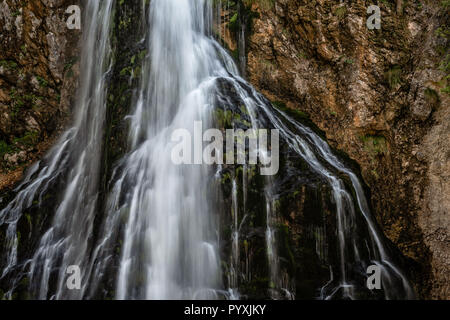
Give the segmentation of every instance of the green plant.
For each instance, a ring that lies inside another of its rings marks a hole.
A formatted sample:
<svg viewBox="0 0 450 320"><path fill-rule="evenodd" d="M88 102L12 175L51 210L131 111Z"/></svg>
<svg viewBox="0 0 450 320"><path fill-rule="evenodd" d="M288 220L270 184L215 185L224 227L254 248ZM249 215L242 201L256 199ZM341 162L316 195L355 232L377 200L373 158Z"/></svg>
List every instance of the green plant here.
<svg viewBox="0 0 450 320"><path fill-rule="evenodd" d="M69 77L73 76L73 73L72 68L74 64L78 61L78 57L71 57L68 62L64 65L64 73L67 73Z"/></svg>
<svg viewBox="0 0 450 320"><path fill-rule="evenodd" d="M435 104L439 102L439 97L438 93L434 90L430 88L426 88L424 92L427 102L431 104Z"/></svg>
<svg viewBox="0 0 450 320"><path fill-rule="evenodd" d="M304 59L308 59L308 58L307 54L303 51L300 51L297 53L297 57L300 58Z"/></svg>
<svg viewBox="0 0 450 320"><path fill-rule="evenodd" d="M450 36L450 29L449 29L444 26L445 27L440 26L442 27L438 27L435 31L435 35L439 37L445 38L449 38Z"/></svg>
<svg viewBox="0 0 450 320"><path fill-rule="evenodd" d="M12 147L6 142L2 140L0 140L0 157L3 161L3 155L12 151Z"/></svg>
<svg viewBox="0 0 450 320"><path fill-rule="evenodd" d="M45 79L39 76L36 76L36 78L38 82L41 87L47 87L48 85L48 81Z"/></svg>
<svg viewBox="0 0 450 320"><path fill-rule="evenodd" d="M39 135L38 132L34 131L28 131L30 132L26 132L24 136L19 138L16 138L12 141L16 144L28 146L35 145L33 144L37 143Z"/></svg>
<svg viewBox="0 0 450 320"><path fill-rule="evenodd" d="M364 145L364 150L372 157L383 154L386 154L388 150L387 145L386 139L384 136L370 135L365 135L360 138Z"/></svg>
<svg viewBox="0 0 450 320"><path fill-rule="evenodd" d="M386 72L386 77L390 87L392 89L398 85L401 84L401 80L402 70L400 66L394 66L394 67Z"/></svg>
<svg viewBox="0 0 450 320"><path fill-rule="evenodd" d="M18 65L16 62L7 60L0 60L0 66L3 67L10 69L15 69L19 66Z"/></svg>
<svg viewBox="0 0 450 320"><path fill-rule="evenodd" d="M345 58L344 62L347 64L352 64L355 62L350 58Z"/></svg>
<svg viewBox="0 0 450 320"><path fill-rule="evenodd" d="M340 20L341 20L346 16L347 10L345 6L341 6L337 8L334 11L334 15Z"/></svg>
<svg viewBox="0 0 450 320"><path fill-rule="evenodd" d="M233 113L229 110L223 111L225 110L219 109L218 108L215 112L215 118L218 124L221 128L229 128L232 126L233 118Z"/></svg>

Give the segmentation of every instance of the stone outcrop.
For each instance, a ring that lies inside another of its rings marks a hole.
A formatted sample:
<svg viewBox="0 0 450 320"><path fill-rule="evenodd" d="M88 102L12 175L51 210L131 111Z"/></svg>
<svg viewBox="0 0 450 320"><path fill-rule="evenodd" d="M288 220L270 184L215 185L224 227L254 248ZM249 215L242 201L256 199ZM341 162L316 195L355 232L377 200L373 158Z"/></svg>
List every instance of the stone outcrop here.
<svg viewBox="0 0 450 320"><path fill-rule="evenodd" d="M0 172L0 190L13 184L22 176L23 169L45 153L70 114L72 102L75 98L78 70L78 39L81 34L80 30L68 30L66 23L69 15L65 13L69 6L78 3L77 1L57 0L27 1L9 0L0 0Z"/></svg>

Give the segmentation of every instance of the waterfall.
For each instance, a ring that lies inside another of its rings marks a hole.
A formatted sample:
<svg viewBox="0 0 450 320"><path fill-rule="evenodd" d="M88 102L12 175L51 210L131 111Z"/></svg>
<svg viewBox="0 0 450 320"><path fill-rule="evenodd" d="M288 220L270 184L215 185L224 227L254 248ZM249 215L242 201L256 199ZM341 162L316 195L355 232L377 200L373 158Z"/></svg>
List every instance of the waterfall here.
<svg viewBox="0 0 450 320"><path fill-rule="evenodd" d="M29 267L30 290L38 298L82 298L78 291L68 291L65 285L66 268L71 265L78 265L82 270L86 270L89 257L89 250L97 204L98 183L104 120L106 87L105 79L111 67L109 38L112 6L113 0L105 1L89 1L85 7L86 28L88 32L84 33L81 68L84 72L80 80L80 87L75 108L75 125L64 133L56 145L42 161L31 168L21 185L17 189L19 195L0 212L0 222L8 223L8 262L3 271L4 276L17 264L17 250L16 225L23 212L32 206L33 200L38 199L40 207L45 205L44 196L51 187L61 192L50 227L42 237L38 248L33 257L24 263ZM50 280L56 280L56 295L48 296Z"/></svg>
<svg viewBox="0 0 450 320"><path fill-rule="evenodd" d="M121 260L117 283L116 299L151 299L216 298L220 287L220 268L215 217L211 205L211 180L214 175L211 167L206 165L192 165L176 166L171 159L171 151L174 146L170 136L174 130L182 128L194 134L194 121L202 121L204 125L210 124L211 94L214 87L214 76L226 73L215 53L216 49L211 39L207 37L211 26L210 16L203 14L212 10L210 1L152 0L149 11L150 31L148 35L148 61L144 67L134 114L131 116L130 151L122 161L113 189L108 201L108 220L127 213L127 220L124 234Z"/></svg>
<svg viewBox="0 0 450 320"><path fill-rule="evenodd" d="M104 297L104 283L108 282L116 299L243 299L241 284L252 280L247 240L240 234L250 219L249 185L251 166L244 164L241 183L233 174L231 205L230 239L224 239L220 204L216 195L224 193L219 181L229 167L208 165L195 160L195 164L175 164L171 157L175 144L172 139L173 132L182 128L193 136L201 134L194 122L201 121L204 130L217 125L217 111L225 105L233 105L248 116L247 129L277 129L281 142L293 156L304 161L310 170L328 184L335 209L339 262L330 269L330 280L317 289L317 299L358 298L367 277L364 273L367 266L375 264L382 269L384 299L415 298L407 278L394 261L372 216L359 179L333 152L326 142L309 128L275 107L242 78L235 62L212 35L213 19L220 19L221 15L215 13L212 0L152 0L148 6L142 1L142 8L148 8L145 18L149 23L144 42L147 49L130 115L126 119L129 125L127 152L114 166L103 203L98 202L108 77L113 63L110 41L114 0L87 1L85 20L87 24L83 41L82 74L74 126L65 132L55 146L43 160L30 168L26 177L16 190L16 196L0 213L0 225L7 225L6 260L1 276L6 278L16 270L22 270L28 275L30 292L38 299L80 299ZM260 195L265 201L260 213L265 222L264 236L269 296L274 299L295 299L295 281L281 265L276 226L279 222L276 190L278 183L275 177L264 177ZM21 261L17 256L17 221L36 200L39 206L46 206L45 195L51 190L59 192L50 222L31 256ZM67 266L78 266L82 272L82 290L69 290L65 285ZM328 251L324 249L326 238L321 230L315 250L323 261ZM11 275L9 298L20 279ZM222 251L225 242L231 242L231 253L225 258ZM241 47L245 47L245 28L241 28ZM245 70L245 50L240 59L241 67ZM99 222L98 230L93 227L97 218ZM343 175L350 181L350 185L342 180Z"/></svg>

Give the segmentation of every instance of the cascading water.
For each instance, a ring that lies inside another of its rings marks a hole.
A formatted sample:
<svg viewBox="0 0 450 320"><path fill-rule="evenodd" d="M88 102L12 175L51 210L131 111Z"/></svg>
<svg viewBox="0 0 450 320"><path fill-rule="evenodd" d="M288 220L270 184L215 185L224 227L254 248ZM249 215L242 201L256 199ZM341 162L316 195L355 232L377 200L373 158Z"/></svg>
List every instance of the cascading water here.
<svg viewBox="0 0 450 320"><path fill-rule="evenodd" d="M51 187L61 191L50 227L42 237L34 256L24 263L24 268L29 267L30 290L36 298L42 299L51 298L81 298L80 291L68 290L65 284L66 267L77 264L83 271L87 268L94 220L97 207L97 197L105 108L106 83L105 79L111 66L109 40L110 24L113 0L105 1L89 1L85 9L87 28L83 41L83 54L81 67L84 71L80 81L81 85L76 106L75 125L65 133L43 161L34 165L18 189L18 195L0 214L1 222L8 224L7 257L7 264L3 271L3 277L17 265L17 249L16 226L21 215L32 206L35 199L39 199L39 206L45 206L44 197ZM55 295L49 296L50 281L56 281Z"/></svg>
<svg viewBox="0 0 450 320"><path fill-rule="evenodd" d="M215 221L210 204L209 185L212 174L211 167L198 165L180 167L172 163L171 152L174 145L171 141L172 131L183 127L194 134L194 121L201 120L208 125L208 114L209 94L214 72L225 72L215 57L214 48L204 35L210 27L208 18L204 16L206 1L156 1L150 3L149 61L143 69L143 76L135 111L131 118L130 142L132 151L125 157L111 195L109 215L115 216L126 213L128 217L123 243L123 250L117 284L116 299L138 298L155 299L215 298L215 290L220 288L220 272ZM137 272L140 278L136 279Z"/></svg>
<svg viewBox="0 0 450 320"><path fill-rule="evenodd" d="M240 77L234 61L212 36L213 0L152 0L148 7L148 30L145 41L147 49L132 113L127 119L129 126L128 152L115 164L108 187L105 204L98 203L100 169L107 89L106 79L111 69L111 50L109 41L114 0L88 1L86 8L87 31L84 39L83 72L75 126L66 132L45 159L31 168L26 178L18 188L16 197L0 213L0 224L7 225L7 254L1 278L11 278L9 297L24 273L28 275L30 293L36 298L74 299L103 297L106 281L116 299L226 299L246 298L246 285L254 277L247 239L242 233L253 222L250 181L255 174L251 164L232 169L242 170L241 181L233 174L231 181L231 208L226 212L220 206L226 201L221 184L229 167L202 164L194 145L194 165L175 165L172 160L173 143L171 134L182 128L195 137L203 134L195 122L201 121L204 129L218 125L217 112L227 115L226 105L232 105L249 120L243 122L246 129L276 129L291 158L302 159L313 174L328 185L335 208L338 249L338 262L330 268L331 278L317 288L317 298L358 298L367 275L363 275L368 265L376 264L382 269L384 297L390 299L413 298L414 294L406 278L391 258L382 236L371 216L362 187L356 175L337 158L324 140L286 113L275 108ZM295 298L295 280L282 266L279 250L280 236L275 232L280 219L277 204L277 189L280 183L275 176L261 179L261 200L265 203L258 214L265 223L263 240L268 270L262 269L268 279L266 289L270 298ZM17 221L37 200L40 207L46 205L45 196L50 188L62 190L51 221L31 256L22 260L17 257ZM81 267L83 280L81 290L70 290L65 286L66 270L71 264ZM317 254L324 261L328 251L324 249L326 238L323 231L318 231ZM230 236L225 235L223 219L230 222ZM100 220L98 231L93 227L95 218ZM230 247L230 253L223 255L224 247ZM349 183L342 181L344 175Z"/></svg>

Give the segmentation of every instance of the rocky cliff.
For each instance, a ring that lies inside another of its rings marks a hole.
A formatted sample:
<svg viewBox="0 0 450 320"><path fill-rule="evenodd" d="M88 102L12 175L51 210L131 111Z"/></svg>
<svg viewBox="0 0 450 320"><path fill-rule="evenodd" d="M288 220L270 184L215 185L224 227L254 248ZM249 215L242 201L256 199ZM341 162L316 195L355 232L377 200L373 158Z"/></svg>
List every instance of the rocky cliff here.
<svg viewBox="0 0 450 320"><path fill-rule="evenodd" d="M449 69L449 1L377 1L381 12L381 28L372 30L367 27L366 22L370 15L366 12L372 1L360 1L244 0L223 13L223 29L228 28L232 32L221 32L223 40L239 60L246 59L246 74L252 83L277 105L301 111L323 130L332 145L345 152L359 164L363 178L371 190L371 203L377 218L385 233L415 265L413 279L420 296L427 298L450 298L449 280L450 180L449 126L450 112L448 79ZM245 46L239 41L245 31Z"/></svg>
<svg viewBox="0 0 450 320"><path fill-rule="evenodd" d="M24 168L38 159L49 148L71 112L70 108L77 85L78 63L78 42L80 30L69 30L65 24L69 16L65 12L70 5L77 4L78 1L54 0L31 1L3 0L0 3L0 190L11 186L21 178Z"/></svg>

